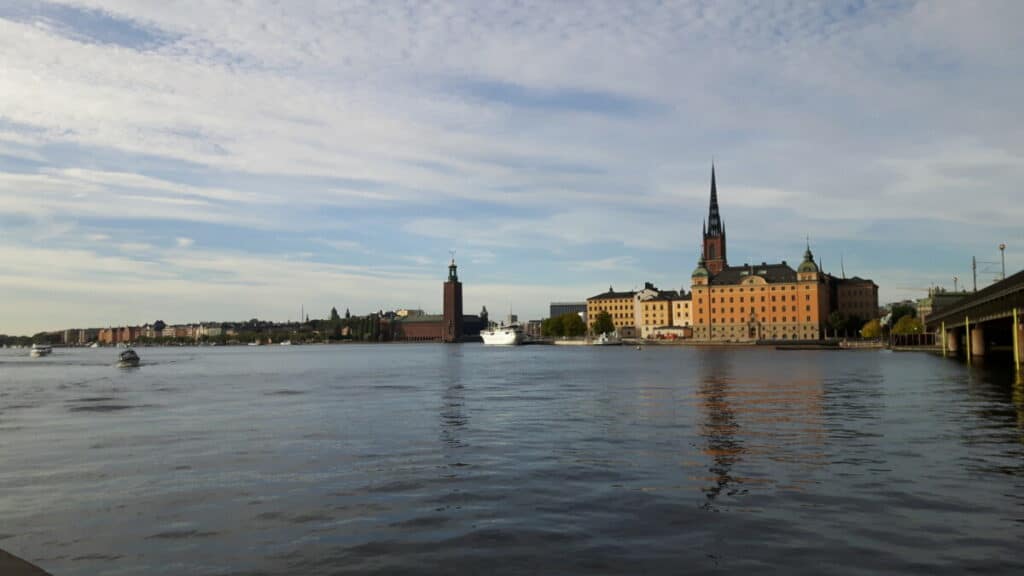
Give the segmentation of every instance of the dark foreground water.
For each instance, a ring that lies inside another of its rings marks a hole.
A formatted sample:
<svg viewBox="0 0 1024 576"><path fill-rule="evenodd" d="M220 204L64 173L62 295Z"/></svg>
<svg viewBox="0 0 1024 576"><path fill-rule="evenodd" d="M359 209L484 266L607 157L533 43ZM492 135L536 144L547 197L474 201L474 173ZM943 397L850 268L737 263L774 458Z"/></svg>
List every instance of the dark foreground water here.
<svg viewBox="0 0 1024 576"><path fill-rule="evenodd" d="M0 546L60 576L106 574L297 574L371 573L604 574L678 573L893 574L1024 573L1024 389L1007 370L968 366L928 355L881 352L779 352L764 349L598 348L387 345L142 350L143 368L114 369L112 350L58 350L49 359L33 360L0 350Z"/></svg>

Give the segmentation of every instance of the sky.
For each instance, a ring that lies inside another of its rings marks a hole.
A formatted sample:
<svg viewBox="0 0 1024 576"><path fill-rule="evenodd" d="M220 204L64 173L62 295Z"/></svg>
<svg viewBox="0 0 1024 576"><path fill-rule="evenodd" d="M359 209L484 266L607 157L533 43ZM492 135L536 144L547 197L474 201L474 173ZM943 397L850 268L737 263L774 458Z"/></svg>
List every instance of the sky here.
<svg viewBox="0 0 1024 576"><path fill-rule="evenodd" d="M75 327L232 320L325 317L332 306L358 313L407 307L439 312L449 252L455 250L467 311L541 319L552 301L581 301L610 287L626 291L650 282L664 289L688 288L698 256L713 159L731 263L800 261L807 237L826 271L873 278L883 302L923 296L930 285L970 284L972 255L980 259L978 286L989 285L1000 273L999 243L1005 242L1007 275L1024 266L1024 124L1021 120L1024 2L1010 1L635 2L513 2L189 0L4 0L0 10L0 333L21 334Z"/></svg>

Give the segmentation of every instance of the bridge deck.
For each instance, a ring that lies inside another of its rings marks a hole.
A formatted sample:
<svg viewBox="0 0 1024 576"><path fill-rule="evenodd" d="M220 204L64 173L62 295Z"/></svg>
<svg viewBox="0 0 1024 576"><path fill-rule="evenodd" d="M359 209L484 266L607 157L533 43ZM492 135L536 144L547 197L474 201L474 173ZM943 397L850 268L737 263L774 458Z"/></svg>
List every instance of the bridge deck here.
<svg viewBox="0 0 1024 576"><path fill-rule="evenodd" d="M927 327L931 330L936 330L944 323L947 329L963 326L968 317L973 325L976 322L984 322L1012 316L1014 308L1024 308L1024 270L979 291L948 307L939 309L927 318Z"/></svg>

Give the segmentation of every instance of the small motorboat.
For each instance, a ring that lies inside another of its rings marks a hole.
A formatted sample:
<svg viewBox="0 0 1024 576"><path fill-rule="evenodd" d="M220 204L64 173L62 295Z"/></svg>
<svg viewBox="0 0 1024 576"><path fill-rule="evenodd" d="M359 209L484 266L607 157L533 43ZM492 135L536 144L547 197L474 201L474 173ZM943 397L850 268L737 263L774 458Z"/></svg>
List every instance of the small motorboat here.
<svg viewBox="0 0 1024 576"><path fill-rule="evenodd" d="M48 345L42 344L33 344L30 350L30 357L36 358L50 355L52 352L52 347Z"/></svg>
<svg viewBox="0 0 1024 576"><path fill-rule="evenodd" d="M140 359L137 353L133 349L129 348L129 349L122 351L119 355L118 367L138 367L140 363Z"/></svg>

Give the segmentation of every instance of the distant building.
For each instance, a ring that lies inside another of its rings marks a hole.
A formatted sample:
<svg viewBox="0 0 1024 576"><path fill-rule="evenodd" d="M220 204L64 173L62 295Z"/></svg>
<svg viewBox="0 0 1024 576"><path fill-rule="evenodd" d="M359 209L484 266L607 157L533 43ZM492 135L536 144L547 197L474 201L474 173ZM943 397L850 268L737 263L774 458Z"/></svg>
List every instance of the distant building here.
<svg viewBox="0 0 1024 576"><path fill-rule="evenodd" d="M587 311L587 302L551 302L549 308L549 318L555 318L568 313L575 313L580 314L586 324L587 319L586 315Z"/></svg>
<svg viewBox="0 0 1024 576"><path fill-rule="evenodd" d="M853 318L866 322L877 317L878 305L878 286L871 280L855 277L850 279L838 278L828 275L828 279L833 291L831 295L833 304L831 308L838 311L846 318Z"/></svg>
<svg viewBox="0 0 1024 576"><path fill-rule="evenodd" d="M542 320L530 320L524 325L523 329L526 336L535 339L542 339Z"/></svg>
<svg viewBox="0 0 1024 576"><path fill-rule="evenodd" d="M608 291L591 297L587 299L587 311L588 327L592 328L599 314L607 311L616 329L621 334L623 328L634 329L636 321L635 314L635 300L636 292L632 291L624 292L616 292L610 285Z"/></svg>
<svg viewBox="0 0 1024 576"><path fill-rule="evenodd" d="M692 336L690 306L691 296L677 291L657 291L657 293L640 299L637 312L640 320L638 324L640 338L654 338L663 337L670 334L674 337L688 337Z"/></svg>
<svg viewBox="0 0 1024 576"><path fill-rule="evenodd" d="M463 314L462 285L458 278L456 264L453 258L450 264L448 277L443 286L443 313L439 315L428 315L419 310L399 310L396 315L394 332L397 340L414 341L460 342L468 338L479 337L479 333L487 324L488 320L486 308L477 316Z"/></svg>
<svg viewBox="0 0 1024 576"><path fill-rule="evenodd" d="M928 290L928 297L916 300L916 304L918 316L922 323L926 322L928 316L937 311L943 308L953 305L963 298L967 297L970 293L966 291L948 291L940 287L936 287Z"/></svg>
<svg viewBox="0 0 1024 576"><path fill-rule="evenodd" d="M651 283L645 282L643 290L627 292L616 292L610 286L609 291L587 299L587 323L591 330L599 314L606 311L610 316L617 332L624 337L654 338L659 328L687 328L692 325L691 302L691 295L675 291L661 291ZM685 332L677 331L680 336ZM687 336L692 332L686 332Z"/></svg>

